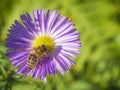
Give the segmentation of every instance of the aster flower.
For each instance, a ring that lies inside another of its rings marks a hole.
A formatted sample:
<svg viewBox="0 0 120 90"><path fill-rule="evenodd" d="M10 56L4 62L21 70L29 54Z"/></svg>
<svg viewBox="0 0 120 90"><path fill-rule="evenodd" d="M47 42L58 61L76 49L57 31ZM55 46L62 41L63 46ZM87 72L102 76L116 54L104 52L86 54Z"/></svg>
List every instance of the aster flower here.
<svg viewBox="0 0 120 90"><path fill-rule="evenodd" d="M46 75L49 74L54 74L52 75L56 76L56 70L57 70L63 75L64 75L64 71L67 73L70 67L70 66L75 64L76 63L70 59L77 57L76 56L76 54L79 54L80 43L79 38L79 34L76 30L73 23L69 21L71 20L70 19L65 17L60 14L59 14L57 10L51 11L50 10L46 11L43 9L39 10L34 10L33 13L34 21L31 16L27 13L25 15L21 15L21 19L23 23L23 24L20 23L16 20L14 24L15 25L12 25L9 31L8 38L6 39L7 53L8 58L12 61L12 63L15 68L18 67L18 69L17 73L21 75L25 73L25 77L30 76L28 75L32 74L32 77L36 79L37 78L44 79L44 82L46 82ZM41 51L39 52L37 54L35 50L39 50L38 47L42 47L43 51L46 51L45 56L42 56L40 53L42 52L42 54L45 53ZM30 68L28 64L32 64L31 63L35 65L31 66L33 68ZM30 62L30 57L33 60L31 61Z"/></svg>

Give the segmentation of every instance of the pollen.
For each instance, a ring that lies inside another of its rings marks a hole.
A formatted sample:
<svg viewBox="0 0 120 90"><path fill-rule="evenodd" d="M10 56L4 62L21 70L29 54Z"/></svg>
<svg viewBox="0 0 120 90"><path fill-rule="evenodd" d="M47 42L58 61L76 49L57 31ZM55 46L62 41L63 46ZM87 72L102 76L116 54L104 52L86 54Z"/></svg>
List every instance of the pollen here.
<svg viewBox="0 0 120 90"><path fill-rule="evenodd" d="M53 38L52 38L49 36L40 36L42 37L38 37L34 39L33 48L36 48L42 45L45 45L47 48L49 53L50 53L54 50L55 46L55 44Z"/></svg>

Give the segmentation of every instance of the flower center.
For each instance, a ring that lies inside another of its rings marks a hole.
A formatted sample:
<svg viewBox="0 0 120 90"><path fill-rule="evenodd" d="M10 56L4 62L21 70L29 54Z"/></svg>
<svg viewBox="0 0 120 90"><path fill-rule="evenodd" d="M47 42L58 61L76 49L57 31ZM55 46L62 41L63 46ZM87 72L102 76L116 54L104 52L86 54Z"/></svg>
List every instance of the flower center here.
<svg viewBox="0 0 120 90"><path fill-rule="evenodd" d="M48 53L51 53L53 50L55 46L54 40L49 36L40 36L42 37L38 37L34 39L33 48L36 48L42 45L45 45L48 51Z"/></svg>

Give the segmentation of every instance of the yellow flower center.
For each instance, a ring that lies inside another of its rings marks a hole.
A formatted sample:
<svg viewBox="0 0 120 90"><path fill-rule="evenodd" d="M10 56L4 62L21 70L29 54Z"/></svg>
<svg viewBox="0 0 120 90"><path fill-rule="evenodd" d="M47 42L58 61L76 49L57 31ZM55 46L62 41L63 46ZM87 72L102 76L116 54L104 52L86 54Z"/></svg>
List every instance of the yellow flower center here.
<svg viewBox="0 0 120 90"><path fill-rule="evenodd" d="M36 48L42 45L45 45L46 46L49 53L51 53L53 50L55 46L54 40L49 36L45 36L47 35L39 37L38 37L34 39L33 48Z"/></svg>

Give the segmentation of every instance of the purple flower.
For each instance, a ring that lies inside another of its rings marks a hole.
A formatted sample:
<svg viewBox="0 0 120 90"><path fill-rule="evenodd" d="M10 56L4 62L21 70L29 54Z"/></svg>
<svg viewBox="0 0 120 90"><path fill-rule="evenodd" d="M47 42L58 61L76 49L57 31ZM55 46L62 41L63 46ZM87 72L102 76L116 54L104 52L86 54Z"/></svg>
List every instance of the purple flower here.
<svg viewBox="0 0 120 90"><path fill-rule="evenodd" d="M32 74L32 77L36 79L37 78L44 79L44 82L46 82L46 75L49 74L54 74L52 75L56 76L56 70L57 70L63 75L65 70L65 72L67 72L72 64L74 65L76 63L70 59L77 57L76 56L76 54L79 54L80 42L79 38L79 34L76 30L73 23L69 21L71 20L70 19L65 17L60 14L59 14L57 10L52 11L48 10L47 12L43 9L39 10L35 10L33 11L34 21L31 17L27 12L26 15L21 15L21 19L23 23L23 25L17 21L15 21L15 24L11 26L11 28L9 31L8 37L6 40L7 51L7 55L16 69L17 66L19 68L17 72L17 73L21 75L24 73L26 77L31 74Z"/></svg>

